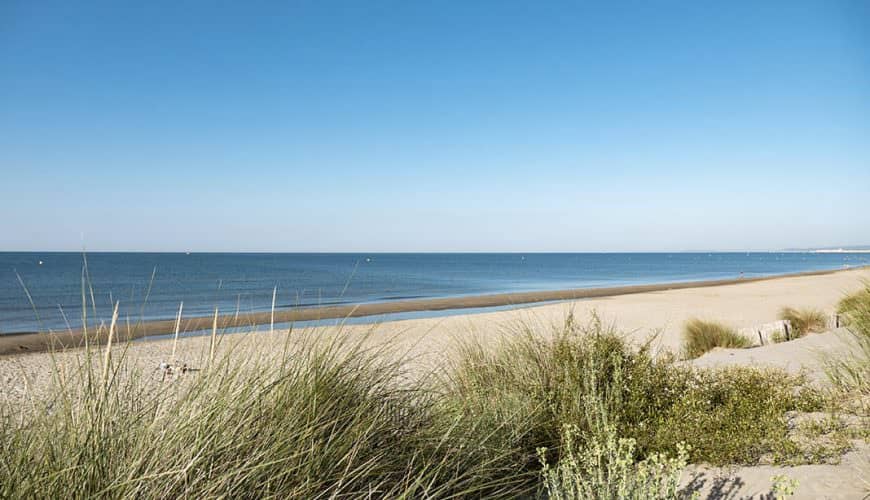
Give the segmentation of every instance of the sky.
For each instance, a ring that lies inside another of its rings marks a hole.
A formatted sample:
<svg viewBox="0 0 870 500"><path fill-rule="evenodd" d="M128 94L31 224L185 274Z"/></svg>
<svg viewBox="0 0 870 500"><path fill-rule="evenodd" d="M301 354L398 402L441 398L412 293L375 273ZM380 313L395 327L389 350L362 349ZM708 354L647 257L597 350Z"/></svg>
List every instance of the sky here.
<svg viewBox="0 0 870 500"><path fill-rule="evenodd" d="M870 1L675 2L355 1L221 2L211 1L85 2L0 1L0 251L484 251L620 251L741 250L870 244Z"/></svg>

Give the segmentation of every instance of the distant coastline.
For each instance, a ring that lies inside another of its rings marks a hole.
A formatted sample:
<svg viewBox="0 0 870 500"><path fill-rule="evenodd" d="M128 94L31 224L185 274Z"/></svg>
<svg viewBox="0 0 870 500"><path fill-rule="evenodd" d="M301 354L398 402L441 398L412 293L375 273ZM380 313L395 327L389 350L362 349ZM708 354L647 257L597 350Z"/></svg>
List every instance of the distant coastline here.
<svg viewBox="0 0 870 500"><path fill-rule="evenodd" d="M837 249L820 249L811 251L811 253L870 253L870 249L856 249L854 250L839 248Z"/></svg>

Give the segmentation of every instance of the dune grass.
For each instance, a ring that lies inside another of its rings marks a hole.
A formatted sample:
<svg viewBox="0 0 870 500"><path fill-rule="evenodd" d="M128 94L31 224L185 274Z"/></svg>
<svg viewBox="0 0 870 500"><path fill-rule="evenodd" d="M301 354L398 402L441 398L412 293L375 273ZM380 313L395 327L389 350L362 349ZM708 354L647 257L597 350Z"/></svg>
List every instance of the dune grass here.
<svg viewBox="0 0 870 500"><path fill-rule="evenodd" d="M464 462L456 469L458 450L444 445L453 437L449 428L436 437L425 430L431 417L431 403L426 392L401 386L404 366L381 348L366 348L361 341L323 341L309 337L294 341L283 360L251 359L242 354L227 354L200 372L160 385L136 375L125 357L101 367L100 359L88 359L56 384L48 401L39 402L22 413L20 408L3 407L0 441L0 498L72 498L96 496L112 498L188 498L271 496L298 498L339 497L448 497L452 495L497 495L512 491L509 479L494 485L474 480L489 464ZM107 365L108 378L94 377Z"/></svg>
<svg viewBox="0 0 870 500"><path fill-rule="evenodd" d="M848 317L851 317L859 314L866 309L868 303L870 303L870 282L865 282L864 287L860 290L847 296L840 300L837 310L839 314L842 314Z"/></svg>
<svg viewBox="0 0 870 500"><path fill-rule="evenodd" d="M865 409L870 411L865 397L870 396L870 282L864 284L863 289L842 299L838 306L838 313L842 315L848 331L848 341L852 348L850 354L845 356L831 357L826 358L826 373L835 386L846 396L859 396Z"/></svg>
<svg viewBox="0 0 870 500"><path fill-rule="evenodd" d="M335 335L326 338L301 331L288 334L285 345L262 358L229 348L201 370L161 382L143 374L122 348L112 353L86 351L77 365L55 366L55 381L46 398L23 404L0 404L0 498L85 497L132 498L268 496L302 498L440 498L541 496L571 498L591 488L616 498L626 491L636 498L676 498L674 479L688 461L718 464L753 464L767 456L786 462L799 460L801 449L788 437L787 411L820 409L823 401L815 391L801 388L802 380L780 372L748 369L700 370L676 363L671 356L652 356L648 345L637 347L597 321L580 326L570 317L551 331L527 327L494 346L468 338L431 374L409 373L409 360L386 341Z"/></svg>
<svg viewBox="0 0 870 500"><path fill-rule="evenodd" d="M684 341L684 356L689 359L696 358L717 347L730 348L746 348L751 346L750 339L738 334L736 330L721 323L710 321L704 321L696 318L688 321L684 327L683 337Z"/></svg>
<svg viewBox="0 0 870 500"><path fill-rule="evenodd" d="M827 317L821 310L809 308L797 309L790 307L783 307L779 313L779 320L787 321L790 326L790 338L793 339L802 337L809 333L818 333L827 330Z"/></svg>

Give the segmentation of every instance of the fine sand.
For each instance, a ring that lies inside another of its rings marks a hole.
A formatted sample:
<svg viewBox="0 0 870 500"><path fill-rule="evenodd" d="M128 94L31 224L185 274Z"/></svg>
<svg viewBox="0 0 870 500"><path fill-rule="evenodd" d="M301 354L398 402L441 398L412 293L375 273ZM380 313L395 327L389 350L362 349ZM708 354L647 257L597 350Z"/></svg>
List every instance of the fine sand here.
<svg viewBox="0 0 870 500"><path fill-rule="evenodd" d="M780 307L814 307L833 315L837 302L846 294L858 290L864 280L870 280L870 268L706 286L630 293L605 297L594 297L512 310L388 322L377 325L350 325L309 329L308 334L320 335L367 336L370 341L392 340L399 350L413 357L415 365L423 369L442 357L459 339L474 335L487 342L495 342L524 328L532 328L545 334L572 313L578 321L587 321L595 313L606 323L611 323L638 343L653 337L655 349L676 352L681 348L681 329L686 320L693 317L717 320L750 332L775 322ZM769 489L771 476L784 474L800 482L795 498L862 498L870 491L864 478L870 477L870 457L866 443L860 443L836 465L809 465L797 467L760 466L732 468L728 470L691 467L684 478L684 484L693 484L703 493L702 498L762 498ZM807 336L790 342L740 350L715 350L691 362L698 366L742 365L779 367L791 372L804 371L814 383L825 383L819 359L820 354L843 355L849 348L842 331ZM39 396L50 382L52 363L67 364L82 356L82 350L76 349L60 353L32 353L0 356L0 400L20 401ZM194 368L202 367L211 338L200 336L179 339L176 360L171 359L173 340L138 341L116 348L128 350L128 355L144 373L156 374L160 361L183 362ZM241 357L280 355L284 342L300 332L283 330L269 333L266 325L260 332L222 335L220 351L233 347Z"/></svg>
<svg viewBox="0 0 870 500"><path fill-rule="evenodd" d="M399 350L406 352L424 367L456 345L457 340L473 335L487 342L516 333L522 328L533 328L537 333L550 331L571 313L580 321L588 321L595 312L605 323L612 324L638 343L653 337L655 350L680 351L683 323L693 317L722 321L737 328L752 329L776 321L780 307L814 307L831 314L843 296L860 288L864 279L870 281L870 269L865 269L710 286L600 297L525 307L519 309L387 322L373 325L324 326L313 329L315 335L335 335L360 336L370 332L370 339L391 339ZM80 350L74 349L59 354L19 351L0 357L1 390L8 396L10 391L21 392L25 379L31 387L38 387L40 380L47 379L52 356L62 360L80 355ZM286 329L269 334L267 325L249 333L220 335L222 348L239 345L260 353L279 351L287 337ZM173 341L165 338L160 340L142 340L124 344L132 358L146 367L154 368L162 361L170 361ZM206 336L179 338L176 359L195 364L208 352L210 337ZM773 351L752 350L748 352L770 358ZM18 336L14 336L7 342L14 342Z"/></svg>
<svg viewBox="0 0 870 500"><path fill-rule="evenodd" d="M381 315L393 313L454 310L526 304L557 301L572 301L595 298L607 298L653 292L716 287L735 284L754 283L784 279L780 277L762 277L595 288L497 294L429 299L417 299L363 304L277 310L272 312L229 314L217 317L207 316L184 318L180 324L182 332L194 332L212 328L215 321L220 328L246 328L278 322L312 321ZM81 329L72 329L68 331L50 332L27 332L0 336L0 355L28 352L40 352L49 350L83 345L85 332ZM174 333L176 326L176 320L158 320L139 322L122 323L115 335L122 340L128 340ZM842 272L829 270L798 273L783 277L800 277L825 276ZM90 333L91 342L105 340L105 330L94 335L93 327Z"/></svg>

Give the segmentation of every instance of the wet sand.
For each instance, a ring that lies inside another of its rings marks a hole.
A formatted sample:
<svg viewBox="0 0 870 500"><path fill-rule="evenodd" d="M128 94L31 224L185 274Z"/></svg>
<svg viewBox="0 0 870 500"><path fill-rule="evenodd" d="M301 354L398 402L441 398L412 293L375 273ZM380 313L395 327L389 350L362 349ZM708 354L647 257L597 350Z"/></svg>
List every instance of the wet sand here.
<svg viewBox="0 0 870 500"><path fill-rule="evenodd" d="M388 302L292 309L274 311L274 323L283 323L360 317L409 312L454 310L528 304L558 301L571 301L678 290L688 290L772 281L800 277L819 277L837 274L861 272L867 268L850 270L816 271L769 277L759 277L599 288L496 294L446 298L401 300ZM7 355L79 347L83 345L85 332L79 328L70 331L43 333L25 333L0 336L0 355ZM118 341L124 341L145 337L172 334L175 329L175 320L158 320L137 323L132 325L122 324L117 331ZM221 329L269 325L273 318L271 312L218 316L217 325ZM183 318L181 332L192 332L212 329L214 316ZM91 331L92 341L99 343L105 341L105 334L94 337L96 332Z"/></svg>

